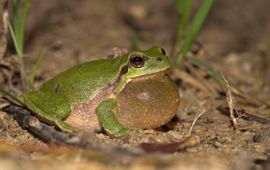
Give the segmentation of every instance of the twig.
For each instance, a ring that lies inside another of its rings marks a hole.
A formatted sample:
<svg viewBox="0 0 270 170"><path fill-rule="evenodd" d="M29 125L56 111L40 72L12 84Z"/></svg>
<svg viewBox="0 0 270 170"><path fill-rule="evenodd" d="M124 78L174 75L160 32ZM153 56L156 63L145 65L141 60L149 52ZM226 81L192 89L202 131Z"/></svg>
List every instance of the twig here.
<svg viewBox="0 0 270 170"><path fill-rule="evenodd" d="M221 72L221 77L222 75L224 82L225 80L225 86L227 90L226 95L228 105L230 114L230 119L231 117L232 124L235 130L237 130L237 120L234 115L234 104L233 97L231 91L231 87L227 80Z"/></svg>
<svg viewBox="0 0 270 170"><path fill-rule="evenodd" d="M259 116L258 116L254 113L249 113L247 112L243 109L238 110L234 109L233 112L234 112L234 116L236 116L241 115L236 119L241 118L248 121L256 121L260 123L266 124L270 124L270 119ZM228 115L230 115L230 108L228 107L218 106L217 109L219 111L223 114Z"/></svg>
<svg viewBox="0 0 270 170"><path fill-rule="evenodd" d="M194 120L189 130L188 135L189 136L191 136L191 133L193 129L195 124L200 117L206 112L204 111L202 111L202 112L196 115Z"/></svg>
<svg viewBox="0 0 270 170"><path fill-rule="evenodd" d="M192 135L194 136L189 136L183 140L179 142L177 142L166 144L159 144L147 143L143 143L139 146L146 152L156 152L171 153L179 151L182 151L188 148L193 147L198 144L200 143L200 138L197 136L196 136Z"/></svg>
<svg viewBox="0 0 270 170"><path fill-rule="evenodd" d="M39 120L37 117L32 115L32 112L27 109L23 107L12 104L2 109L5 111L11 114L17 120L21 127L22 127L28 130L35 135L44 141L48 143L53 143L58 145L62 145L79 148L99 151L107 153L118 154L132 157L140 155L142 153L131 152L121 147L111 146L104 146L100 144L95 144L89 139L89 135L87 135L80 133L68 133L57 130L54 127L41 122Z"/></svg>

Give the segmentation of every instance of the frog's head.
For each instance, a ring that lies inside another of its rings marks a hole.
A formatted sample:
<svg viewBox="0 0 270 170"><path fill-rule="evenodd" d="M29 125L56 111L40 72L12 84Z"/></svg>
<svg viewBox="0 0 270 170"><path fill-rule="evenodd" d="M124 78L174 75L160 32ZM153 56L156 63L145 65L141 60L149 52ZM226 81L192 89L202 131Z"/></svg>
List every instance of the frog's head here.
<svg viewBox="0 0 270 170"><path fill-rule="evenodd" d="M141 50L135 51L131 51L128 55L128 69L127 73L123 76L128 79L130 79L142 76L164 72L170 68L170 63L168 58L165 53L165 51L161 48L157 46L155 46L145 51Z"/></svg>
<svg viewBox="0 0 270 170"><path fill-rule="evenodd" d="M163 49L157 46L156 46L144 51L142 50L132 51L125 55L125 60L126 62L124 67L123 67L121 72L122 74L116 88L116 93L118 93L122 91L127 84L128 83L135 79L139 78L140 79L148 78L150 76L161 75L165 75L165 74L170 67L170 62Z"/></svg>

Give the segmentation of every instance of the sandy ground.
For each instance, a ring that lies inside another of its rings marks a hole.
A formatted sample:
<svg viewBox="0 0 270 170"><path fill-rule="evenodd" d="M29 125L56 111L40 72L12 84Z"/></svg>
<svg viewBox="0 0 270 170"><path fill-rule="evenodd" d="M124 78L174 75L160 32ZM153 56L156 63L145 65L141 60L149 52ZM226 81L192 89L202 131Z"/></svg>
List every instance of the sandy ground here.
<svg viewBox="0 0 270 170"><path fill-rule="evenodd" d="M178 152L146 154L138 156L114 152L106 153L94 150L72 149L48 145L21 128L11 116L4 112L0 112L0 170L33 169L109 169L162 169L258 169L267 168L267 161L269 154L269 131L265 130L270 124L251 120L237 119L239 130L234 130L229 117L220 113L216 108L227 105L224 95L201 89L186 81L175 78L178 83L181 100L180 108L175 120L170 122L164 127L154 130L141 130L120 138L112 138L104 134L95 134L93 138L95 143L109 147L118 146L128 149L131 153L137 149L139 144L144 142L157 143L171 143L183 141L186 137L196 114L205 112L195 124L192 134L201 140L197 145ZM27 31L26 56L27 66L31 67L40 51L47 47L47 52L38 74L35 88L54 75L76 64L97 58L104 58L112 53L112 49L116 47L132 49L135 35L140 36L139 47L145 49L153 45L159 45L169 52L176 33L177 17L172 0L151 0L147 1L137 0L122 1L118 0L99 1L95 0L50 0L44 1L32 0ZM232 85L241 90L243 94L270 104L270 76L269 37L270 25L267 10L270 2L266 0L247 2L243 0L220 0L215 3L203 28L200 33L198 40L203 46L205 52L201 59L222 71ZM235 97L235 107L264 118L269 118L270 109L264 105L254 106ZM265 133L263 140L255 142L252 136ZM9 52L3 60L10 61L13 53ZM264 161L263 166L257 164ZM4 73L0 80L4 80ZM14 86L20 88L18 84Z"/></svg>

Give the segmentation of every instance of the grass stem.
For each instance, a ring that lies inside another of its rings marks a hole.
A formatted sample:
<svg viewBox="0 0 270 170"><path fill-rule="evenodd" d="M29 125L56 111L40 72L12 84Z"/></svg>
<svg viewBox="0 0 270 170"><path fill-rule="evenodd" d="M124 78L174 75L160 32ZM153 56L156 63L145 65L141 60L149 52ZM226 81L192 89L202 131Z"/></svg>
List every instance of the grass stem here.
<svg viewBox="0 0 270 170"><path fill-rule="evenodd" d="M188 32L184 41L183 47L177 53L175 59L175 66L178 67L182 65L182 64L185 59L186 55L190 48L198 33L210 9L213 4L214 0L203 0L199 9L192 22ZM179 31L181 31L180 29ZM178 41L180 41L179 39Z"/></svg>

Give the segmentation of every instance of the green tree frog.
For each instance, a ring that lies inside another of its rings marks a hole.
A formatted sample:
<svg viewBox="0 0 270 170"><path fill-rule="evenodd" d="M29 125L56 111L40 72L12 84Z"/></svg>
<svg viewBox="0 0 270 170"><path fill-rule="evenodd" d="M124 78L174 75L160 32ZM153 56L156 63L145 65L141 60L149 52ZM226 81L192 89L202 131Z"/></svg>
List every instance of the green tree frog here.
<svg viewBox="0 0 270 170"><path fill-rule="evenodd" d="M78 130L89 132L93 132L102 128L108 133L114 136L126 135L132 128L156 128L166 123L176 114L180 101L177 87L167 74L170 64L164 50L157 45L147 50L136 50L115 58L95 60L77 65L63 72L44 83L39 90L25 93L23 97L26 107L33 111L41 121L53 125L66 132L74 132Z"/></svg>

